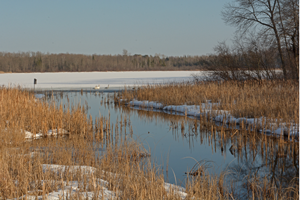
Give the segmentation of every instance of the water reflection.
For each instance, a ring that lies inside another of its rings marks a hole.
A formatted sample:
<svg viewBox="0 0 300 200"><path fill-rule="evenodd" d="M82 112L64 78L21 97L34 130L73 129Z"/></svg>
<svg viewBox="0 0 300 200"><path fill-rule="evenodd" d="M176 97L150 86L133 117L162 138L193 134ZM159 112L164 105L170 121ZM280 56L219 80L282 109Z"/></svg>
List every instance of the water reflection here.
<svg viewBox="0 0 300 200"><path fill-rule="evenodd" d="M269 140L266 142L260 143L261 148L246 148L242 150L243 156L239 163L235 163L229 166L229 170L231 171L230 175L228 179L240 188L238 196L242 198L249 198L252 192L260 193L258 192L264 193L264 196L268 197L270 190L275 190L282 193L284 188L288 188L295 187L292 189L297 189L299 181L299 168L298 149L298 145L294 144L288 146L280 143L276 143L273 141ZM249 155L248 157L245 155ZM257 160L261 160L260 162Z"/></svg>
<svg viewBox="0 0 300 200"><path fill-rule="evenodd" d="M237 195L243 197L248 195L255 190L252 183L259 179L264 180L266 185L273 187L286 186L293 180L298 182L299 176L299 147L298 143L285 141L281 139L276 139L247 130L239 130L232 127L222 127L203 119L188 118L187 116L174 115L177 113L167 113L151 109L138 109L120 105L114 103L114 93L86 92L82 91L80 92L68 92L48 93L48 99L54 100L58 106L61 102L66 107L80 104L92 119L96 119L104 117L108 120L106 124L102 124L111 135L99 132L99 138L103 138L104 142L111 142L132 137L141 142L148 150L151 154L151 157L164 173L167 181L179 184L184 184L185 180L188 175L198 175L198 169L205 166L200 163L210 162L212 165L206 169L210 173L218 174L224 170L230 171L227 180L242 188ZM256 185L257 189L266 187ZM102 126L99 124L94 127ZM111 124L108 129L108 124Z"/></svg>

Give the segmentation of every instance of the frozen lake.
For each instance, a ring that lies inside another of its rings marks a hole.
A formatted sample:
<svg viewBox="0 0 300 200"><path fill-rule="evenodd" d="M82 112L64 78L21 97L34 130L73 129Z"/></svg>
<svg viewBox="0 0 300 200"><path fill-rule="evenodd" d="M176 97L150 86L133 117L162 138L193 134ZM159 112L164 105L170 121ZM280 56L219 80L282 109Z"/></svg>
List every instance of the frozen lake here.
<svg viewBox="0 0 300 200"><path fill-rule="evenodd" d="M205 74L205 72L195 71L132 71L124 72L70 72L48 73L8 73L0 74L0 85L10 86L19 86L29 88L33 88L34 79L37 79L36 89L64 90L77 89L93 89L96 85L100 85L100 89L103 89L109 86L109 88L123 88L125 85L128 86L144 85L150 83L159 83L178 82L192 80L191 74Z"/></svg>

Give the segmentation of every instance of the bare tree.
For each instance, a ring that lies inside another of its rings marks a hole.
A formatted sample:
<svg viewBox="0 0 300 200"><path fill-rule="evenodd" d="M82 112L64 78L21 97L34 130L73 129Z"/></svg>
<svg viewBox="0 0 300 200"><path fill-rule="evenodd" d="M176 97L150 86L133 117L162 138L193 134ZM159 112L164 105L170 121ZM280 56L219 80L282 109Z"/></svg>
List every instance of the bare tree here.
<svg viewBox="0 0 300 200"><path fill-rule="evenodd" d="M281 67L285 78L288 78L288 69L286 61L285 54L290 43L292 44L294 51L294 58L298 60L298 53L296 49L298 44L299 38L299 23L298 19L299 13L299 4L298 0L235 0L234 3L228 4L225 7L224 11L222 12L223 18L226 23L237 27L237 31L243 34L247 33L250 29L258 31L261 37L263 37L271 43L275 41L279 55L281 63ZM299 69L299 65L297 63L296 69Z"/></svg>
<svg viewBox="0 0 300 200"><path fill-rule="evenodd" d="M128 50L124 49L123 50L123 56L128 56Z"/></svg>
<svg viewBox="0 0 300 200"><path fill-rule="evenodd" d="M241 61L241 55L236 52L223 42L222 42L214 48L214 49L217 55L217 56L213 65L214 66L211 70L211 74L210 75L213 79L218 80L218 79L225 80L243 80L244 78L241 73L241 68L243 67Z"/></svg>
<svg viewBox="0 0 300 200"><path fill-rule="evenodd" d="M285 43L287 63L289 64L291 73L294 77L292 78L299 79L299 1L297 0L282 0L282 1L281 5L278 1L279 16L280 32L283 39L284 45Z"/></svg>
<svg viewBox="0 0 300 200"><path fill-rule="evenodd" d="M279 74L281 73L276 73L276 68L273 66L278 66L278 56L277 51L273 44L269 44L265 42L262 38L257 37L253 32L246 37L241 38L236 36L233 40L233 44L231 47L224 42L219 43L214 49L215 51L214 59L206 69L210 71L208 79L219 80L237 80L241 81L246 80L251 80L260 81L264 79L275 79L283 77Z"/></svg>

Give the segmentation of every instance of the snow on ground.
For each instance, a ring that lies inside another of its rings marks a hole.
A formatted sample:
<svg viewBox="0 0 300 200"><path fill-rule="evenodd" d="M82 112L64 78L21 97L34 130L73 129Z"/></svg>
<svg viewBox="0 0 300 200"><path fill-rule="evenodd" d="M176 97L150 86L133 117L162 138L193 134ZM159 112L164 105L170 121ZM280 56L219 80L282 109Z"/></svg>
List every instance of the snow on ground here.
<svg viewBox="0 0 300 200"><path fill-rule="evenodd" d="M34 89L61 89L59 90L68 89L88 89L86 88L93 89L96 85L100 85L100 89L103 89L109 85L109 88L123 88L125 84L127 86L141 85L151 83L156 83L179 82L184 81L191 80L191 74L207 73L208 72L190 71L128 71L124 72L71 72L49 73L8 73L0 74L0 85L10 86L16 86L20 85L21 87L32 88L34 87L34 79L37 79L37 83Z"/></svg>
<svg viewBox="0 0 300 200"><path fill-rule="evenodd" d="M90 191L88 192L84 192L80 190L80 186L81 184L77 181L69 181L68 184L64 180L63 183L64 187L62 188L57 189L57 191L53 191L48 194L45 194L45 198L41 195L36 197L36 196L30 194L30 191L28 191L29 194L18 198L19 199L23 199L34 200L38 199L39 200L45 199L49 200L54 200L67 199L68 196L68 199L86 199L90 200L95 199L95 193ZM108 190L106 186L109 183L105 181L100 179L96 179L98 188L100 184L101 188L97 199L98 199L108 200L117 199L116 196L115 192ZM99 181L103 182L104 184L99 183ZM77 198L80 196L82 198ZM70 197L75 197L73 198Z"/></svg>
<svg viewBox="0 0 300 200"><path fill-rule="evenodd" d="M44 135L46 136L50 136L65 135L69 133L66 130L62 129L53 129L55 130L50 130ZM34 134L30 132L25 130L26 131L21 130L21 132L25 134L25 139L39 139L43 137L45 136L41 133Z"/></svg>
<svg viewBox="0 0 300 200"><path fill-rule="evenodd" d="M84 185L77 181L71 181L67 184L64 180L63 182L63 187L59 187L57 191L53 191L48 194L45 194L45 198L49 200L57 200L66 198L74 195L76 197L80 196L84 199L95 199L95 195L93 191L89 191L83 192L85 191L80 190L80 185ZM69 166L61 165L43 164L42 167L43 171L45 172L49 171L57 173L57 175L63 176L63 174L66 170L69 172L78 172L79 170L84 174L88 174L92 176L96 172L96 168L88 166ZM109 184L107 181L97 178L93 179L94 187L101 187L99 194L97 199L117 199L117 194L114 192L107 189ZM168 183L165 183L164 186L166 191L176 193L183 199L188 195L185 192L185 188ZM27 199L36 199L36 196L27 195ZM38 196L37 199L44 199L43 196ZM115 174L109 173L115 177L119 177ZM46 181L51 181L50 179ZM30 190L28 193L30 194ZM19 199L23 198L21 197Z"/></svg>
<svg viewBox="0 0 300 200"><path fill-rule="evenodd" d="M201 106L197 105L168 105L166 106L160 103L148 101L141 101L133 100L128 103L132 106L143 108L150 108L159 109L168 112L174 112L182 115L182 114L199 118L201 115L205 115L210 113L214 121L222 123L222 122L227 124L231 123L232 124L236 123L238 125L243 124L247 126L257 127L259 132L263 132L268 135L281 136L281 135L288 136L288 133L290 133L290 137L294 136L297 141L299 137L299 124L294 123L290 125L285 123L280 122L276 123L276 121L270 122L271 120L265 117L255 118L244 118L246 117L236 118L231 115L229 111L221 110L213 110L212 107L213 105L217 105L217 103L209 103L211 102L204 103L203 102ZM268 123L268 125L272 127L266 127Z"/></svg>

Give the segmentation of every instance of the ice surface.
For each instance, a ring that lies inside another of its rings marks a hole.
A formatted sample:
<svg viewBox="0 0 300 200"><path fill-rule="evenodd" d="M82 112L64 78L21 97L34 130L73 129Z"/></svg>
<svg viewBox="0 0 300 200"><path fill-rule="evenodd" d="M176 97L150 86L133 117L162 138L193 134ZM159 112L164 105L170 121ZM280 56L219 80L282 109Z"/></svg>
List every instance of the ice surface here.
<svg viewBox="0 0 300 200"><path fill-rule="evenodd" d="M129 86L142 85L150 83L157 83L178 82L190 80L192 79L191 74L200 73L199 71L131 71L125 72L71 72L49 73L8 73L0 74L0 85L11 86L18 86L29 88L34 88L33 80L37 78L37 84L35 85L35 89L58 89L87 88L94 89L95 85L100 85L101 89L109 86L109 88ZM205 72L200 72L204 75Z"/></svg>

